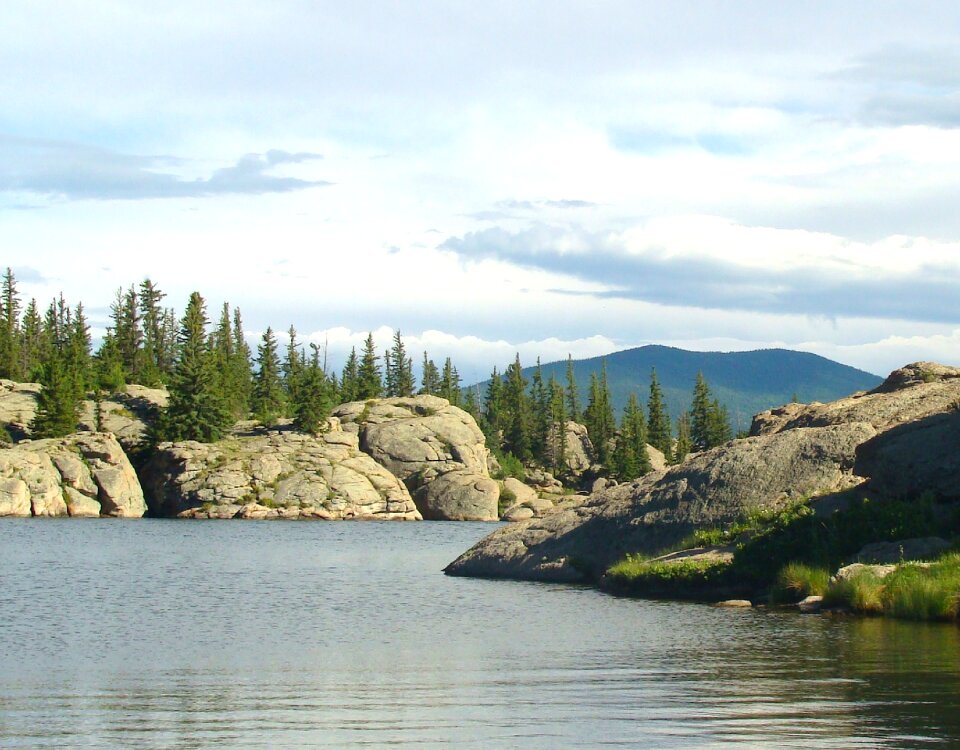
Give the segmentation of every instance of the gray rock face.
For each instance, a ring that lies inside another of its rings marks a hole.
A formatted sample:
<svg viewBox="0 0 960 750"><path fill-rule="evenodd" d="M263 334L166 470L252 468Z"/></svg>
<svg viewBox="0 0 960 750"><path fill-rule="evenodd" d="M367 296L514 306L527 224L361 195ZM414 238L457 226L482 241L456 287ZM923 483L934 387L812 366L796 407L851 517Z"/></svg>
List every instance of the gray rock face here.
<svg viewBox="0 0 960 750"><path fill-rule="evenodd" d="M596 460L593 446L588 435L587 428L583 425L573 421L567 421L565 434L564 455L565 462L571 474L578 476L589 470Z"/></svg>
<svg viewBox="0 0 960 750"><path fill-rule="evenodd" d="M908 561L932 559L949 550L952 546L949 542L939 537L924 537L907 539L890 542L877 542L865 545L849 562L873 565L881 565L894 564L904 561Z"/></svg>
<svg viewBox="0 0 960 750"><path fill-rule="evenodd" d="M167 405L168 395L165 389L155 389L133 384L124 386L120 393L113 394L103 400L100 405L100 421L99 430L112 433L127 451L142 445L145 437L147 426L156 416L159 410ZM79 430L97 431L96 403L88 400L83 402L80 414Z"/></svg>
<svg viewBox="0 0 960 750"><path fill-rule="evenodd" d="M953 409L897 426L864 443L857 449L855 471L862 476L869 477L871 488L887 496L909 499L928 493L939 499L960 499L960 410ZM916 386L918 390L928 386Z"/></svg>
<svg viewBox="0 0 960 750"><path fill-rule="evenodd" d="M28 433L28 428L35 415L37 397L42 387L39 383L20 383L0 378L0 423L9 425L14 433L22 435Z"/></svg>
<svg viewBox="0 0 960 750"><path fill-rule="evenodd" d="M120 445L112 435L103 433L80 433L63 438L25 442L0 451L0 515L33 516L94 516L141 517L146 511L143 494L135 473Z"/></svg>
<svg viewBox="0 0 960 750"><path fill-rule="evenodd" d="M598 578L608 566L629 552L653 554L679 541L696 528L728 525L756 508L780 508L799 496L844 488L859 481L851 475L856 446L876 433L870 424L859 423L789 431L736 441L694 456L680 465L648 475L632 483L615 486L586 498L571 498L540 519L527 520L495 531L447 567L449 574L556 581L584 581Z"/></svg>
<svg viewBox="0 0 960 750"><path fill-rule="evenodd" d="M810 427L857 422L868 422L881 432L897 425L947 411L960 399L960 370L930 363L915 363L895 371L876 390L855 395L825 404L790 404L756 415L751 426L750 435L770 434L800 427Z"/></svg>
<svg viewBox="0 0 960 750"><path fill-rule="evenodd" d="M360 451L356 435L341 431L338 420L331 420L330 431L318 437L288 430L274 430L246 436L234 436L212 444L203 444L191 441L161 444L142 472L152 512L166 516L217 518L316 518L327 519L370 518L396 520L420 520L421 516L405 486L387 470Z"/></svg>
<svg viewBox="0 0 960 750"><path fill-rule="evenodd" d="M499 485L489 477L487 466L488 453L483 435L472 416L441 398L426 395L406 398L388 398L343 404L334 410L334 416L340 420L344 430L358 435L361 449L406 484L424 518L436 520L496 520L498 515Z"/></svg>

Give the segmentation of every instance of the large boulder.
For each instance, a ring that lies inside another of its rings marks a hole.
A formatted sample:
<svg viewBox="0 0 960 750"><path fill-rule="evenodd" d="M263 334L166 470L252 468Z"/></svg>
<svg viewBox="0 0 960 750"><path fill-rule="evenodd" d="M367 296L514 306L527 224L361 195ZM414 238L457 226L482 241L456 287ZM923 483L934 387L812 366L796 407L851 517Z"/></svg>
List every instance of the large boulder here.
<svg viewBox="0 0 960 750"><path fill-rule="evenodd" d="M585 581L598 579L608 566L628 553L654 554L680 541L696 528L725 526L759 509L778 509L801 497L845 488L860 481L852 475L855 447L876 433L866 422L795 430L744 439L695 455L681 465L652 473L632 483L613 486L587 498L571 497L542 518L519 522L492 533L447 567L448 574L556 581Z"/></svg>
<svg viewBox="0 0 960 750"><path fill-rule="evenodd" d="M134 450L142 446L145 440L148 427L156 418L160 410L168 404L168 392L162 388L150 388L133 383L122 387L119 392L106 397L99 403L99 418L97 403L91 400L84 401L81 406L79 425L80 430L100 431L113 433L126 451Z"/></svg>
<svg viewBox="0 0 960 750"><path fill-rule="evenodd" d="M5 425L14 438L19 438L28 434L29 425L36 413L37 398L42 386L37 383L20 383L0 378L0 425Z"/></svg>
<svg viewBox="0 0 960 750"><path fill-rule="evenodd" d="M343 404L334 410L333 416L341 421L344 430L357 435L361 449L406 484L424 518L436 520L496 520L498 516L499 485L490 478L487 466L488 453L483 434L470 414L435 396L423 395L414 397L374 399Z"/></svg>
<svg viewBox="0 0 960 750"><path fill-rule="evenodd" d="M141 517L146 511L143 494L135 472L121 447L112 435L103 433L79 433L62 438L23 442L13 447L0 450L0 515L35 516L96 516Z"/></svg>
<svg viewBox="0 0 960 750"><path fill-rule="evenodd" d="M857 474L869 478L871 489L885 496L906 499L911 499L925 494L941 500L960 500L960 410L953 408L947 411L896 426L867 441L857 449L855 468Z"/></svg>
<svg viewBox="0 0 960 750"><path fill-rule="evenodd" d="M210 445L191 441L160 444L141 473L152 513L164 516L219 518L289 518L417 520L421 518L405 486L386 469L360 450L356 434L341 430L338 419L331 419L327 433L314 436L291 430L289 426L243 435L234 435Z"/></svg>
<svg viewBox="0 0 960 750"><path fill-rule="evenodd" d="M904 423L950 410L960 399L960 369L927 362L918 362L896 370L874 391L857 394L828 403L797 404L793 403L757 414L752 422L750 435L770 434L800 427L813 427L856 422L869 422L880 432Z"/></svg>

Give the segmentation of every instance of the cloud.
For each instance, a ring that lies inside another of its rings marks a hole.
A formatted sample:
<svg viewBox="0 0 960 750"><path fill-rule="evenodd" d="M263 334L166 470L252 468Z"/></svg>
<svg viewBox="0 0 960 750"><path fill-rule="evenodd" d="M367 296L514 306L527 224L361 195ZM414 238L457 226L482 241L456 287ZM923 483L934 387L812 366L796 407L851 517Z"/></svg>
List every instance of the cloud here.
<svg viewBox="0 0 960 750"><path fill-rule="evenodd" d="M4 136L0 138L0 192L23 193L60 197L70 200L130 200L164 198L201 197L232 194L258 194L294 191L331 184L324 181L313 181L270 174L272 169L289 164L297 164L322 158L319 154L273 150L260 154L253 153L242 156L234 165L215 170L208 178L186 179L170 170L182 165L182 161L173 157L123 154L106 149L68 142Z"/></svg>
<svg viewBox="0 0 960 750"><path fill-rule="evenodd" d="M684 234L682 226L657 230L654 223L631 232L594 232L539 224L515 233L496 227L448 239L441 247L467 260L494 259L530 269L544 270L601 286L596 290L566 290L561 287L553 291L586 297L638 300L662 305L784 314L948 322L960 321L960 300L955 293L960 283L956 245L940 245L901 237L868 246L817 233L745 227L707 218L699 230ZM685 219L695 226L696 216ZM711 247L721 248L721 253L710 252Z"/></svg>

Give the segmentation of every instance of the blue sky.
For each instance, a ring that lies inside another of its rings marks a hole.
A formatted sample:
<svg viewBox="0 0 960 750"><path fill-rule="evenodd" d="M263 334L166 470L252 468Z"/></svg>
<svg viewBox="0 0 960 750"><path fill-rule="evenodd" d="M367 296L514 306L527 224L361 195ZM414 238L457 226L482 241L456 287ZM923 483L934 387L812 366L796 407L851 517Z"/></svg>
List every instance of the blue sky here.
<svg viewBox="0 0 960 750"><path fill-rule="evenodd" d="M960 51L960 12L949 3L573 2L431 3L260 1L170 3L37 1L0 7L0 243L25 295L44 303L61 290L71 302L82 300L101 331L115 290L150 276L179 310L192 290L202 291L213 315L224 300L240 307L252 338L269 325L329 344L334 362L372 329L386 347L391 329L400 327L412 351L453 357L465 378L482 377L520 352L525 362L597 354L646 343L724 350L782 346L812 351L880 374L919 358L960 363Z"/></svg>

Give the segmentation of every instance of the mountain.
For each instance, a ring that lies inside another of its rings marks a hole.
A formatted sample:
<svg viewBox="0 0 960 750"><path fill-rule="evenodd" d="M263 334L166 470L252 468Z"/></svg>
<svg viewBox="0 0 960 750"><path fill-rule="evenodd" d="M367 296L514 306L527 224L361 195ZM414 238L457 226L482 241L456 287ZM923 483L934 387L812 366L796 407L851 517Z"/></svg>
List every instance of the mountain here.
<svg viewBox="0 0 960 750"><path fill-rule="evenodd" d="M754 413L790 402L795 395L800 402L832 401L860 390L870 390L883 382L880 377L814 354L782 349L770 349L741 352L698 352L657 345L649 345L583 360L573 360L582 407L586 405L591 373L599 373L605 360L611 395L618 420L630 393L635 390L645 406L648 395L651 369L655 367L672 420L690 407L697 372L702 372L714 397L727 407L734 432L747 429ZM558 361L542 365L545 382L553 374L561 384L565 384L566 361ZM526 366L524 373L529 380L534 368Z"/></svg>

